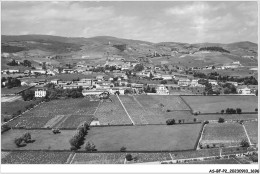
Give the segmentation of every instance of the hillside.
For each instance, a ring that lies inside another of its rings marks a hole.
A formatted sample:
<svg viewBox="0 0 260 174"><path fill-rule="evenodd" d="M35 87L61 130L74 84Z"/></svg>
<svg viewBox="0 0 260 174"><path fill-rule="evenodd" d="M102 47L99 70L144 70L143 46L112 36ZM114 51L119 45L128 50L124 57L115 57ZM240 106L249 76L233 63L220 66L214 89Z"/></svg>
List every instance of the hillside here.
<svg viewBox="0 0 260 174"><path fill-rule="evenodd" d="M43 57L47 55L59 55L64 58L59 62L68 62L72 59L75 61L79 59L85 59L97 62L98 61L104 62L107 56L120 55L126 58L137 57L147 57L152 61L160 64L160 59L164 59L167 58L168 63L178 63L182 65L190 65L199 60L201 66L208 64L221 64L239 60L246 65L257 65L257 44L249 42L239 42L227 44L215 43L200 43L194 44L174 42L169 42L153 43L145 41L125 39L108 36L99 36L88 38L76 37L72 38L68 37L53 36L47 35L30 35L10 36L2 35L2 52L14 53L20 57L26 54L32 57L30 59ZM201 51L205 47L221 47L219 48L229 51L227 52L222 52L216 53L216 50L211 50L207 53Z"/></svg>

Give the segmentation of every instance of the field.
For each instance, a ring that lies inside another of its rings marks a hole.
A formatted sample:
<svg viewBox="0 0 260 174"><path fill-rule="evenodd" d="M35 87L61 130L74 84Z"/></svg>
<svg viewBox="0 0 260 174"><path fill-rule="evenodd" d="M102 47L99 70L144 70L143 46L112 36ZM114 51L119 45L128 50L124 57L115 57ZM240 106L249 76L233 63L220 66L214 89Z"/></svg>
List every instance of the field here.
<svg viewBox="0 0 260 174"><path fill-rule="evenodd" d="M143 115L145 119L146 119L148 123L157 124L165 124L167 119L174 119L177 121L180 119L184 119L186 123L187 122L192 122L195 117L191 114L187 105L182 101L180 97L174 96L144 95L137 95L139 96L134 96L143 108L145 114Z"/></svg>
<svg viewBox="0 0 260 174"><path fill-rule="evenodd" d="M14 129L6 132L1 135L1 148L4 150L69 150L70 148L69 139L75 134L75 130L61 130L61 134L53 134L51 130L32 130L18 129ZM19 137L26 133L26 132L30 132L32 137L33 138L31 139L36 141L32 143L28 143L26 146L22 147L17 147L14 142L14 139Z"/></svg>
<svg viewBox="0 0 260 174"><path fill-rule="evenodd" d="M228 158L230 159L215 159L211 160L197 161L190 162L187 164L240 164L238 161L233 158Z"/></svg>
<svg viewBox="0 0 260 174"><path fill-rule="evenodd" d="M14 94L23 90L24 90L31 87L26 86L22 86L20 87L14 87L9 89L7 88L1 88L1 95L6 94Z"/></svg>
<svg viewBox="0 0 260 174"><path fill-rule="evenodd" d="M124 162L126 153L76 153L76 154L71 164L123 164Z"/></svg>
<svg viewBox="0 0 260 174"><path fill-rule="evenodd" d="M204 146L210 144L208 145L219 144L223 144L227 146L231 146L229 145L235 146L239 146L240 142L244 139L247 140L247 138L242 125L237 123L213 123L211 124L206 124L205 127L204 131L202 135L202 139L200 143Z"/></svg>
<svg viewBox="0 0 260 174"><path fill-rule="evenodd" d="M17 100L13 102L1 102L1 121L2 123L4 118L3 115L5 115L10 116L17 113L20 110L22 112L26 110L26 106L29 106L31 104L35 104L39 102L38 100L29 101Z"/></svg>
<svg viewBox="0 0 260 174"><path fill-rule="evenodd" d="M62 164L66 163L67 160L70 154L70 152L52 152L34 151L23 151L19 152L15 151L17 152L11 152L3 158L1 159L1 163L4 164Z"/></svg>
<svg viewBox="0 0 260 174"><path fill-rule="evenodd" d="M193 110L194 112L198 112L199 111L202 113L220 113L222 109L226 110L228 108L232 108L236 109L237 108L241 108L243 113L244 112L255 112L255 108L259 107L258 106L257 97L255 96L183 96L183 98L190 106Z"/></svg>
<svg viewBox="0 0 260 174"><path fill-rule="evenodd" d="M98 109L96 113L95 112L95 117L98 118L99 121L101 125L109 125L128 124L132 124L131 120L130 120L125 111L123 107L120 102L116 96L111 96L112 102L110 101L106 101L106 100L101 103L100 104Z"/></svg>
<svg viewBox="0 0 260 174"><path fill-rule="evenodd" d="M128 153L131 154L133 158L136 158L133 160L126 163L142 163L149 162L162 161L166 161L171 160L171 158L169 154L170 153Z"/></svg>
<svg viewBox="0 0 260 174"><path fill-rule="evenodd" d="M181 152L177 152L171 153L171 155L173 158L174 159L180 159L197 158L202 157L215 156L219 156L220 152L219 153L219 149L204 149L200 150L186 151Z"/></svg>
<svg viewBox="0 0 260 174"><path fill-rule="evenodd" d="M252 144L258 144L258 121L255 121L251 122L245 122L244 125L246 129L248 135Z"/></svg>
<svg viewBox="0 0 260 174"><path fill-rule="evenodd" d="M98 106L98 102L94 101L91 101L91 102L87 99L65 99L63 100L55 100L48 102L43 103L38 106L35 108L23 114L22 116L15 120L11 122L11 126L22 127L33 128L37 128L46 127L52 125L62 125L58 127L64 128L61 126L67 127L74 126L72 127L76 128L79 122L82 121L86 121L91 122L93 119L93 115L95 111ZM66 119L70 119L67 122ZM72 121L73 119L73 122L69 122ZM63 119L58 119L61 118Z"/></svg>
<svg viewBox="0 0 260 174"><path fill-rule="evenodd" d="M198 115L194 117L198 119L197 120L203 121L204 120L218 120L220 117L225 119L226 120L246 120L257 119L258 117L258 115L256 114L222 114L224 115L220 114L210 114L206 115Z"/></svg>
<svg viewBox="0 0 260 174"><path fill-rule="evenodd" d="M87 136L85 141L89 141L94 143L99 151L118 151L123 145L130 151L146 151L177 150L181 150L194 149L195 144L199 134L201 128L201 124L188 124L186 125L175 125L171 126L161 125L134 126L120 127L122 126L104 127L92 127Z"/></svg>

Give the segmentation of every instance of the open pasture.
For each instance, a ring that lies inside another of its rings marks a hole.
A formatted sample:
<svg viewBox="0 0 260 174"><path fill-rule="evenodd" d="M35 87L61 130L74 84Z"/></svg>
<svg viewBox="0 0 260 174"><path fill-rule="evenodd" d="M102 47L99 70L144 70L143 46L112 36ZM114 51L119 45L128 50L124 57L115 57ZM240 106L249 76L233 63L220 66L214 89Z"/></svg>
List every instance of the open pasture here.
<svg viewBox="0 0 260 174"><path fill-rule="evenodd" d="M217 144L215 145L223 144L226 146L239 146L241 141L245 139L246 141L247 139L244 129L242 125L238 123L213 123L211 124L206 124L203 132L201 142L199 142L203 145L201 146Z"/></svg>
<svg viewBox="0 0 260 174"><path fill-rule="evenodd" d="M134 159L130 161L126 162L129 163L142 163L151 162L162 161L166 161L171 160L170 154L168 153L128 153L131 154Z"/></svg>
<svg viewBox="0 0 260 174"><path fill-rule="evenodd" d="M107 125L128 124L132 124L131 120L130 120L125 111L123 107L120 102L116 96L111 96L112 102L107 100L107 101L105 100L101 103L100 104L95 114L96 119L97 118L101 125Z"/></svg>
<svg viewBox="0 0 260 174"><path fill-rule="evenodd" d="M243 113L244 112L255 112L255 108L259 107L258 106L257 97L255 96L242 96L236 95L238 96L182 96L184 100L188 103L195 113L196 112L200 111L202 113L220 113L222 109L225 110L228 108L232 108L236 109L237 108L241 108Z"/></svg>
<svg viewBox="0 0 260 174"><path fill-rule="evenodd" d="M123 126L100 127L92 127L89 132L87 136L85 141L89 141L94 143L98 151L119 151L121 147L125 146L129 151L156 151L167 150L169 151L194 149L195 144L199 134L201 128L201 124L189 124L185 125L175 125L171 126L161 125L134 126L129 126L121 127Z"/></svg>
<svg viewBox="0 0 260 174"><path fill-rule="evenodd" d="M248 135L252 144L258 144L258 121L254 121L250 122L244 122L244 125L246 129Z"/></svg>
<svg viewBox="0 0 260 174"><path fill-rule="evenodd" d="M126 153L76 153L76 154L71 164L124 164L124 160L125 160Z"/></svg>
<svg viewBox="0 0 260 174"><path fill-rule="evenodd" d="M67 160L71 152L55 152L37 151L20 151L22 152L17 151L15 152L11 152L3 158L1 159L1 163L4 164L62 164L66 163Z"/></svg>
<svg viewBox="0 0 260 174"><path fill-rule="evenodd" d="M28 88L31 88L27 86L21 86L19 87L14 87L9 89L7 88L1 88L1 95L6 94L14 94L19 92Z"/></svg>
<svg viewBox="0 0 260 174"><path fill-rule="evenodd" d="M52 130L32 130L18 129L14 129L6 132L1 135L1 148L4 150L69 150L70 148L69 139L75 134L75 130L61 130L61 133L57 134L53 134ZM22 147L17 147L15 143L14 142L15 138L21 137L26 132L32 133L31 134L32 140L35 140L35 142L29 143L26 146Z"/></svg>

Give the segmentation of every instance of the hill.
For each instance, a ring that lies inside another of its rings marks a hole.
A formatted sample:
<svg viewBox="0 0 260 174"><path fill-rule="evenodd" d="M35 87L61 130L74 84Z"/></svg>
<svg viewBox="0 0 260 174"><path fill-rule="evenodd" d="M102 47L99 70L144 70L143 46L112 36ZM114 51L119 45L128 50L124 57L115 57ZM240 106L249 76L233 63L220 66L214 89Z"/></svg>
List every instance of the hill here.
<svg viewBox="0 0 260 174"><path fill-rule="evenodd" d="M120 55L126 58L137 57L141 57L148 58L152 61L158 61L155 63L160 63L160 59L164 59L166 58L173 63L179 62L179 64L192 65L192 62L199 60L201 61L201 66L204 64L227 63L233 61L240 61L246 64L257 64L257 44L245 41L246 42L239 42L227 44L215 43L200 43L194 44L175 42L167 42L153 43L145 41L126 39L119 38L108 36L98 36L89 38L75 37L66 37L46 35L28 35L10 36L2 35L2 52L15 53L20 56L26 54L30 56L37 56L39 57L49 55L59 55L64 58L61 62L66 62L73 60L75 61L79 59L87 59L95 62L98 61L104 62L107 56ZM206 47L218 47L228 52L220 52L216 54L216 50L210 50L207 54L201 51Z"/></svg>

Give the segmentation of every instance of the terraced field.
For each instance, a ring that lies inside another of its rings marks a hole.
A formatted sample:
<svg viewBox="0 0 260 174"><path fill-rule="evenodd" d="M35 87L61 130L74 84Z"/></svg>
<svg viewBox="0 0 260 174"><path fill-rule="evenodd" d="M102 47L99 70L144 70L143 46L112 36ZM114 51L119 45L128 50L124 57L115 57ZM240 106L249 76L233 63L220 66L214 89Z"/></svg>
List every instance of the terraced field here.
<svg viewBox="0 0 260 174"><path fill-rule="evenodd" d="M23 151L19 152L15 151L17 152L11 152L1 159L1 163L4 164L62 164L66 163L67 160L71 152L57 152L31 151Z"/></svg>
<svg viewBox="0 0 260 174"><path fill-rule="evenodd" d="M245 122L244 125L246 129L248 135L252 144L258 144L258 121L254 121L250 122Z"/></svg>
<svg viewBox="0 0 260 174"><path fill-rule="evenodd" d="M239 146L241 141L244 139L247 140L247 138L244 129L242 125L237 123L211 123L213 124L209 124L205 125L205 128L203 133L201 142L200 142L203 146L217 144L215 145L223 144L226 146Z"/></svg>
<svg viewBox="0 0 260 174"><path fill-rule="evenodd" d="M190 106L193 110L194 111L198 112L199 111L202 113L215 113L219 112L220 113L222 109L226 110L228 108L232 108L236 109L237 108L241 108L243 113L244 112L255 112L255 108L259 107L258 106L257 96L183 96L183 98Z"/></svg>
<svg viewBox="0 0 260 174"><path fill-rule="evenodd" d="M215 159L211 160L197 161L190 162L187 164L240 164L238 161L233 158L228 158L230 159Z"/></svg>
<svg viewBox="0 0 260 174"><path fill-rule="evenodd" d="M95 117L98 118L99 121L101 125L109 125L128 124L132 124L131 120L130 120L125 111L123 107L120 102L116 96L111 96L111 98L113 102L107 101L102 102L99 107L95 114Z"/></svg>
<svg viewBox="0 0 260 174"><path fill-rule="evenodd" d="M25 113L20 117L10 122L10 125L13 127L39 128L46 127L57 127L61 128L71 126L76 127L79 121L86 121L91 122L93 119L93 115L98 106L98 102L94 101L90 101L87 99L66 99L62 100L55 100L48 102L43 103L31 110ZM72 121L73 117L75 123L71 123L67 126L68 122ZM75 117L76 114L79 117ZM68 119L68 121L65 120Z"/></svg>
<svg viewBox="0 0 260 174"><path fill-rule="evenodd" d="M124 164L124 160L125 160L126 153L76 153L76 154L71 164Z"/></svg>

